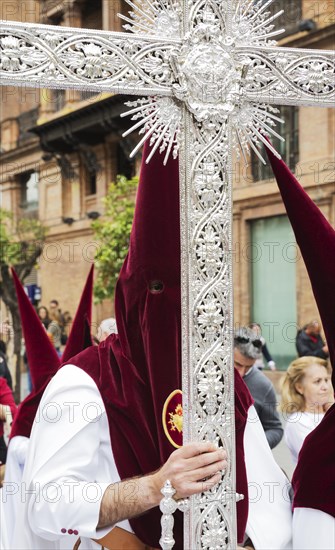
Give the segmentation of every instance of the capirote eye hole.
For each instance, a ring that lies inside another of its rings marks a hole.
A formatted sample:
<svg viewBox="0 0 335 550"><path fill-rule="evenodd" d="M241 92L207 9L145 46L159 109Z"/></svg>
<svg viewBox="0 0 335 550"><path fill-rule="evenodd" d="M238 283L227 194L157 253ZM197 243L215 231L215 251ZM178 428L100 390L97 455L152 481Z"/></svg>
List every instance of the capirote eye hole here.
<svg viewBox="0 0 335 550"><path fill-rule="evenodd" d="M153 294L157 294L161 293L164 289L164 285L162 281L158 280L153 280L152 282L151 280L148 286L149 287L149 291Z"/></svg>

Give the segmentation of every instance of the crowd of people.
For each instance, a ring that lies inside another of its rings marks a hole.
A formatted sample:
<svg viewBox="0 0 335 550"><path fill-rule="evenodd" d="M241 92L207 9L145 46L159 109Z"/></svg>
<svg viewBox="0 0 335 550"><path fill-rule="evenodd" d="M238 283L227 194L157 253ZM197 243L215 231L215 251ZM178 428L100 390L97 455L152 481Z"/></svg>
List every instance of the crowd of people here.
<svg viewBox="0 0 335 550"><path fill-rule="evenodd" d="M68 310L63 313L60 308L58 300L54 299L49 302L49 310L44 306L40 306L37 311L38 315L50 338L50 339L60 357L61 355L61 346L65 345L68 337L69 325L71 324L72 318Z"/></svg>
<svg viewBox="0 0 335 550"><path fill-rule="evenodd" d="M16 410L9 398L5 379L0 379L7 397L0 410L2 422L12 425L3 490L7 499L0 500L2 519L1 542L4 549L29 550L71 548L94 549L99 545L112 550L120 548L158 548L161 533L159 505L162 485L170 481L175 491L175 499L182 499L213 489L221 482L231 465L229 452L208 441L183 445L178 427L182 410L181 391L181 317L178 162L170 158L165 167L157 154L142 168L129 250L118 279L115 297L116 321L109 319L101 325L96 346L89 331L91 306L88 298L81 300L65 345L50 330L52 323L62 325L58 302L36 315L14 275L33 384L32 391ZM283 385L281 408L289 413L285 428L285 438L297 463L292 481L294 518L288 494L289 481L271 452L284 435L277 407L277 396L269 379L262 370L262 355L272 371L276 368L258 324L240 328L233 334L235 427L236 491L245 496L237 504L237 539L241 547L258 550L287 550L292 542L294 550L330 550L334 527L333 470L328 454L332 456L334 397L327 357L334 361L333 335L334 307L328 296L315 292L328 346L320 338L320 324L314 321L305 326L296 338L299 357L288 366ZM323 278L318 266L316 279L306 257L313 244L315 219L302 233L308 244L307 252L294 225L314 289ZM183 547L182 517L176 513L174 534L178 550ZM295 192L301 193L280 162L276 169ZM326 226L324 239L334 249L334 233ZM28 488L23 500L13 488L15 470L17 486ZM44 413L51 405L57 414L56 421ZM314 537L318 523L328 526ZM289 209L289 200L287 206L292 225L297 222ZM85 289L93 283L91 271ZM39 350L33 345L39 333ZM310 217L303 212L302 225ZM279 159L270 159L275 167Z"/></svg>
<svg viewBox="0 0 335 550"><path fill-rule="evenodd" d="M242 327L234 332L234 366L249 390L254 402L253 407L249 408L248 417L251 423L260 420L269 449L273 449L281 441L284 432L279 412L281 411L285 419L285 441L291 453L293 462L297 463L299 452L305 438L321 421L326 411L334 403L334 395L330 380L330 368L326 360L314 355L312 349L310 354L296 359L290 364L284 375L280 396L277 395L273 385L260 366L265 341L260 336L260 325L251 324L247 327ZM5 353L6 348L1 344L3 361L0 366L0 462L5 466L10 425L17 414L12 392L7 380L9 370ZM246 529L246 537L244 547L258 548L256 524L260 511L259 507L254 510L254 505L249 504L249 518ZM115 318L109 318L102 321L95 336L97 345L118 332ZM262 474L255 470L255 445L259 437L257 431L252 434L253 444L252 458L246 453L247 472L255 479L262 478ZM47 332L53 320L46 308L38 308L38 316L44 328ZM27 449L27 441L19 440L20 447L15 456L20 456L19 468L22 476ZM57 352L64 349L64 344L59 344L59 350L53 339L51 341ZM258 443L264 457L264 443L261 439ZM249 427L244 435L247 440ZM254 546L248 546L251 539ZM279 482L283 485L283 480L279 478ZM78 379L79 384L84 382ZM220 462L225 460L225 455ZM265 513L262 509L263 518Z"/></svg>
<svg viewBox="0 0 335 550"><path fill-rule="evenodd" d="M321 420L333 401L330 368L327 362L327 348L320 335L320 324L314 320L297 332L297 352L299 356L288 367L282 383L281 395L277 395L274 386L269 377L265 375L263 357L265 357L271 370L276 368L265 340L261 333L261 325L255 322L235 332L234 365L248 388L254 400L254 405L271 449L277 446L282 439L284 431L279 411L283 414L285 421L285 441L291 453L294 464L296 464L299 452L305 437ZM60 357L67 341L72 319L68 312L62 313L57 300L51 300L49 310L44 306L40 306L36 311L52 343ZM7 347L5 341L0 339L0 378L4 379L12 396L13 384L6 353ZM117 332L115 317L101 321L96 334L92 334L92 343L97 345L111 334ZM4 441L0 435L1 463L5 464ZM6 399L1 397L0 404L6 405Z"/></svg>

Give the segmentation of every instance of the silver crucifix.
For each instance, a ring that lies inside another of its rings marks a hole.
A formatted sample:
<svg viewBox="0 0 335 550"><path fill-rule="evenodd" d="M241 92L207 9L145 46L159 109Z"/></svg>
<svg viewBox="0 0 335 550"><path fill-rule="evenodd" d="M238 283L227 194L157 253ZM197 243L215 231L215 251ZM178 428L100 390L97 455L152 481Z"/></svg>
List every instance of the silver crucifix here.
<svg viewBox="0 0 335 550"><path fill-rule="evenodd" d="M136 3L126 0L133 10L128 17L122 16L129 34L7 22L2 25L0 75L2 85L32 85L48 88L70 88L100 92L105 91L143 96L130 103L128 114L143 135L137 151L146 138L162 153L165 162L170 154L179 155L180 177L182 280L182 309L184 442L210 439L228 451L229 465L222 484L211 491L192 498L189 512L185 515L185 548L236 548L236 516L234 418L232 342L233 326L232 231L232 154L247 156L250 148L261 158L259 147L262 142L271 147L263 137L280 136L273 127L280 121L275 105L334 107L334 52L277 47L273 38L282 31L274 30L274 23L281 13L270 13L272 0L145 0Z"/></svg>

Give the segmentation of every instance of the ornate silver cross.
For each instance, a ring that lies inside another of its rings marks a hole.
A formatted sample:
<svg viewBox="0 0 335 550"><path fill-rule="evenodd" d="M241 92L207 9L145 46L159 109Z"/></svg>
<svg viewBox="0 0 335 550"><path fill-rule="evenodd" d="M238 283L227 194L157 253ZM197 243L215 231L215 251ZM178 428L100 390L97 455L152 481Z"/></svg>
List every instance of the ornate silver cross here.
<svg viewBox="0 0 335 550"><path fill-rule="evenodd" d="M9 22L2 24L0 73L1 85L25 85L49 88L64 88L132 94L139 97L130 102L127 114L135 121L133 129L139 128L144 137L134 152L149 138L155 151L158 147L165 162L169 155L179 155L180 179L182 277L182 311L184 442L209 439L225 447L229 457L229 467L219 487L192 499L190 509L185 518L185 547L236 549L234 409L232 345L233 326L232 251L232 154L241 152L246 159L250 147L260 158L259 145L265 142L264 135L280 137L273 128L280 119L273 105L334 106L334 52L277 47L272 39L282 31L274 30L274 22L281 13L270 13L272 0L146 0L141 2L126 0L133 10L128 17L122 16L131 34Z"/></svg>

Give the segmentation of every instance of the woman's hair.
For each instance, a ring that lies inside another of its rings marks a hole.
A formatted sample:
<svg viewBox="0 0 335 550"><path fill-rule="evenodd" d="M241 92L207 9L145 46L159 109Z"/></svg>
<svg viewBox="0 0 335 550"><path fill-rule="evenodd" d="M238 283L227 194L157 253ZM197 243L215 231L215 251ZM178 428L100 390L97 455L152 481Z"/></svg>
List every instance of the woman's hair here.
<svg viewBox="0 0 335 550"><path fill-rule="evenodd" d="M61 322L61 318L60 313L56 310L51 310L49 314L49 319L52 321L57 321L55 322L59 323Z"/></svg>
<svg viewBox="0 0 335 550"><path fill-rule="evenodd" d="M49 313L47 308L44 306L40 306L37 310L38 315L39 315L41 310L44 310L46 314L46 318L50 317L49 316Z"/></svg>
<svg viewBox="0 0 335 550"><path fill-rule="evenodd" d="M63 316L65 324L67 324L71 322L72 320L72 316L69 311L65 311L63 314Z"/></svg>
<svg viewBox="0 0 335 550"><path fill-rule="evenodd" d="M280 410L288 414L304 410L305 406L305 400L304 396L300 394L296 388L296 385L302 382L305 376L307 368L314 365L324 366L329 374L330 372L327 361L317 357L311 356L307 356L305 357L301 357L293 361L288 368L282 384L281 393L281 401L279 407Z"/></svg>

